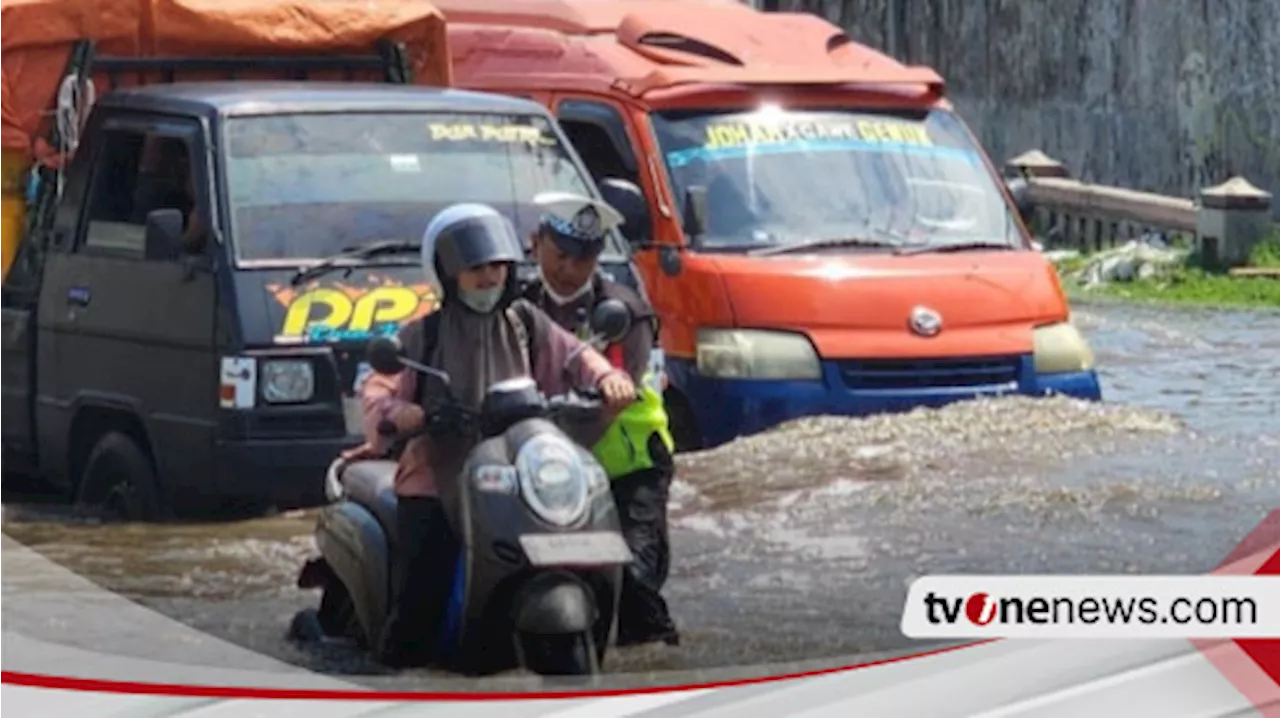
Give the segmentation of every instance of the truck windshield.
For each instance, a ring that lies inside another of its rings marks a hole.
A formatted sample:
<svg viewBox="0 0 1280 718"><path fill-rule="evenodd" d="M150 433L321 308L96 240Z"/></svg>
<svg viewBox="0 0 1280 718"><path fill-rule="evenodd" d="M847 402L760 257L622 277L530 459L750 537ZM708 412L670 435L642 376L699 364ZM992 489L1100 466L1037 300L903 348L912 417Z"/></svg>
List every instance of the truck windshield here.
<svg viewBox="0 0 1280 718"><path fill-rule="evenodd" d="M534 115L432 113L298 114L234 117L226 122L226 174L232 237L239 260L308 260L328 257L346 249L378 241L400 240L419 241L432 215L455 202L486 202L511 218L526 246L539 216L531 201L538 192L556 190L590 194L589 181L574 162L547 119ZM621 254L622 240L613 236L608 252Z"/></svg>
<svg viewBox="0 0 1280 718"><path fill-rule="evenodd" d="M675 196L682 199L690 186L706 187L707 219L701 246L710 249L751 249L830 240L857 239L918 247L979 242L1016 246L1019 241L1009 207L977 148L955 116L942 110L910 115L844 111L765 111L719 114L666 113L651 116Z"/></svg>

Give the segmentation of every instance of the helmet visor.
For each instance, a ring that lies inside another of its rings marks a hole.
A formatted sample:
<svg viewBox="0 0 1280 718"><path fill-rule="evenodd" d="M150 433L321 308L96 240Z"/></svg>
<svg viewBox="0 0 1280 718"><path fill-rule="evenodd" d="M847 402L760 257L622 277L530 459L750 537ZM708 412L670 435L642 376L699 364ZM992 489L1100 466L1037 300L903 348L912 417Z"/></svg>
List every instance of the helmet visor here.
<svg viewBox="0 0 1280 718"><path fill-rule="evenodd" d="M459 272L492 262L520 262L524 257L523 249L510 222L504 217L491 215L466 218L450 224L435 236L435 252L443 271L450 277L457 277Z"/></svg>

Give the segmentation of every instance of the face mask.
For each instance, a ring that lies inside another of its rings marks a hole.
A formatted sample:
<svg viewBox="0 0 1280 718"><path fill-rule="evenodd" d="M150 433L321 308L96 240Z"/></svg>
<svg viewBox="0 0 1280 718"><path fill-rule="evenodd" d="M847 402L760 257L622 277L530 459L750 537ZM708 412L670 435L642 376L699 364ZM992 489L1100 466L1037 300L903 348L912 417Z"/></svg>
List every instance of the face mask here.
<svg viewBox="0 0 1280 718"><path fill-rule="evenodd" d="M475 312L482 314L488 314L495 308L504 295L505 287L500 285L489 289L476 290L471 292L459 292L459 299Z"/></svg>
<svg viewBox="0 0 1280 718"><path fill-rule="evenodd" d="M538 271L544 289L550 298L557 304L562 306L572 303L584 296L591 290L591 283L590 279L572 293L568 295L562 295L557 293L551 286L542 270L540 265Z"/></svg>

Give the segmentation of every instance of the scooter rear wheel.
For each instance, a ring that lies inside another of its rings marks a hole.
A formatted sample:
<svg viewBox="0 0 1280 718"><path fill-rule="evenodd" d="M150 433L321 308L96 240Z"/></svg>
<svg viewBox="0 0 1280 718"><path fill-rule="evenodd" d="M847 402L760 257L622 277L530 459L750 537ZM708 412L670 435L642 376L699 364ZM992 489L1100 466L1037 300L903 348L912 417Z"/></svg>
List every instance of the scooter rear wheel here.
<svg viewBox="0 0 1280 718"><path fill-rule="evenodd" d="M599 655L592 632L588 631L575 634L539 634L520 632L516 635L518 659L523 667L538 674L550 676L591 676L600 673Z"/></svg>

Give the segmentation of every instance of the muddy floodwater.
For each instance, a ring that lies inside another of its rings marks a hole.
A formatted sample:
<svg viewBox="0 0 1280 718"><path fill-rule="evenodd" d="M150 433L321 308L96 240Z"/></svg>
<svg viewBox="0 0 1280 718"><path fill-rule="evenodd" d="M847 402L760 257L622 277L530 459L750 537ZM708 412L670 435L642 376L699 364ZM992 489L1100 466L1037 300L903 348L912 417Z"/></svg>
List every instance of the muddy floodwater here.
<svg viewBox="0 0 1280 718"><path fill-rule="evenodd" d="M791 661L912 648L898 628L908 582L921 574L949 572L1196 573L1213 569L1280 499L1280 313L1080 304L1075 319L1092 343L1103 375L1105 403L1009 398L978 401L896 416L806 420L708 452L683 456L673 499L673 574L666 591L685 639L678 648L648 647L611 652L606 669L643 672ZM380 685L411 686L422 674L385 675L354 650L338 645L303 650L283 638L293 612L316 603L317 595L294 587L297 568L310 553L314 513L302 512L242 522L184 526L99 526L71 523L57 506L18 503L6 496L4 533L99 584L201 630L286 661Z"/></svg>

